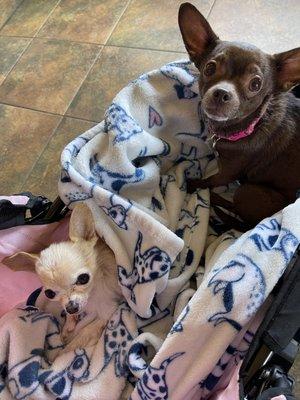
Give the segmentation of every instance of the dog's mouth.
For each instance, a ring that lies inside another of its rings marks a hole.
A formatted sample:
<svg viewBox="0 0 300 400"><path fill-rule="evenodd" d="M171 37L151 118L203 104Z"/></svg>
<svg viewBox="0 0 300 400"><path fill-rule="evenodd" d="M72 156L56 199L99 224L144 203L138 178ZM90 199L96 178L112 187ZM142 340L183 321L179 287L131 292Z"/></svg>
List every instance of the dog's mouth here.
<svg viewBox="0 0 300 400"><path fill-rule="evenodd" d="M238 109L233 109L227 112L221 109L216 108L203 105L202 109L205 115L210 121L220 123L227 123L230 121L234 121L238 116Z"/></svg>
<svg viewBox="0 0 300 400"><path fill-rule="evenodd" d="M219 113L215 112L217 111L211 110L203 109L204 112L207 117L208 118L213 121L220 122L225 122L229 120L230 118L226 115Z"/></svg>

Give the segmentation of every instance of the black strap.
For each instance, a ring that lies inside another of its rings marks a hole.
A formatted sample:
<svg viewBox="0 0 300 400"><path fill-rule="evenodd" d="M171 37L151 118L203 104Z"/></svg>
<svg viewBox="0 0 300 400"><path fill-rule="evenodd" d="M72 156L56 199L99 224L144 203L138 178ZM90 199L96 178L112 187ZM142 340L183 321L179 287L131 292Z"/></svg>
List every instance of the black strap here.
<svg viewBox="0 0 300 400"><path fill-rule="evenodd" d="M49 223L57 221L64 217L68 211L64 203L58 197L53 203L47 198L43 196L35 196L29 192L25 192L18 195L28 197L28 202L24 205L16 205L6 199L0 200L0 230L23 225L37 225Z"/></svg>

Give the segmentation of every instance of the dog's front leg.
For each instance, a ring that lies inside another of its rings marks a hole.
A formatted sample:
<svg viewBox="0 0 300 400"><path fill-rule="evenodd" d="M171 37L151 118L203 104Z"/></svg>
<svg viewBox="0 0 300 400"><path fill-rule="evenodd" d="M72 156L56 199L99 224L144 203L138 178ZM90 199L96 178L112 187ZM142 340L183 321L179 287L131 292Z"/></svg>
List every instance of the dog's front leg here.
<svg viewBox="0 0 300 400"><path fill-rule="evenodd" d="M69 340L70 342L70 337L72 337L72 333L73 333L76 327L77 323L77 316L68 314L66 314L66 320L62 330L61 335L63 343L68 343Z"/></svg>
<svg viewBox="0 0 300 400"><path fill-rule="evenodd" d="M228 184L238 179L237 174L230 169L220 168L220 172L210 177L205 179L189 180L187 182L187 191L188 193L192 193L196 190L200 188L202 189L218 187L219 186L223 186Z"/></svg>
<svg viewBox="0 0 300 400"><path fill-rule="evenodd" d="M63 353L73 351L79 348L84 348L96 345L98 342L106 325L107 325L107 321L101 320L97 318L97 319L85 326L79 331L77 333L75 337L67 344L63 350Z"/></svg>

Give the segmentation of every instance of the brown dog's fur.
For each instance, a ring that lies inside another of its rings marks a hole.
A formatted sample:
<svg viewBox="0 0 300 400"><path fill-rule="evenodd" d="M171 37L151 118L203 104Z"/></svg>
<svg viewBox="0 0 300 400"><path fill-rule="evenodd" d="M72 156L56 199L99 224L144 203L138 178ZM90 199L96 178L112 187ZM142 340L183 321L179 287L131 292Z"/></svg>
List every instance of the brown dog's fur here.
<svg viewBox="0 0 300 400"><path fill-rule="evenodd" d="M300 48L271 56L248 44L220 41L205 19L194 6L186 2L180 6L179 17L179 24L187 51L200 72L199 86L203 112L210 133L217 138L219 134L226 137L232 133L246 129L257 116L261 117L253 133L249 136L234 142L219 137L215 149L219 156L218 162L219 172L215 175L201 181L189 181L189 192L199 187L211 188L239 180L241 184L234 196L232 208L250 227L295 201L297 192L300 188L300 101L292 93L287 91L300 82ZM216 87L229 91L231 99L224 104L217 103L212 94ZM263 84L256 94L250 91L249 82L257 75ZM213 62L217 67L211 77L205 75L208 62Z"/></svg>
<svg viewBox="0 0 300 400"><path fill-rule="evenodd" d="M62 331L62 340L66 345L64 352L96 344L108 320L122 299L121 289L118 283L116 260L112 251L96 232L92 214L88 206L83 203L75 206L70 218L69 233L70 241L52 244L39 254L32 254L21 252L3 260L4 264L16 271L27 270L36 272L42 281L44 293L50 290L56 294L52 301L59 302L66 312L66 321ZM89 281L85 284L78 283L78 277L83 274L89 275ZM77 310L70 310L70 304L76 304Z"/></svg>

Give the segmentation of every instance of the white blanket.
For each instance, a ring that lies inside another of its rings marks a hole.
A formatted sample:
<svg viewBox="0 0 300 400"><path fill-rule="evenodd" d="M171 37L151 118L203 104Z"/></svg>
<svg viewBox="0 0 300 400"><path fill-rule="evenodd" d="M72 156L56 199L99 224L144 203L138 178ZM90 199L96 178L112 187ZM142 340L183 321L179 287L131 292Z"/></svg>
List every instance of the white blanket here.
<svg viewBox="0 0 300 400"><path fill-rule="evenodd" d="M300 241L300 200L274 216L265 220L252 231L242 235L233 231L222 235L222 225L209 206L209 190L199 190L190 196L186 192L186 178L208 176L216 171L216 160L207 140L207 133L199 114L200 102L197 83L197 69L188 61L179 61L144 75L127 86L118 94L107 111L105 120L80 136L68 145L62 153L62 175L59 189L61 198L71 209L77 201L87 201L93 211L97 229L115 253L118 266L119 281L128 306L124 304L108 326L95 349L78 350L79 354L58 357L54 364L47 367L51 372L50 377L43 377L32 393L30 399L42 399L40 393L57 395L62 399L118 399L127 381L123 399L131 395L132 400L167 399L172 400L211 399L226 387L236 366L245 354L260 318L254 315L263 307L270 292L288 264ZM53 388L51 377L63 374L69 386L64 395L58 395ZM79 376L69 373L71 360L84 357L80 368L85 368ZM11 372L21 362L28 364L25 354L19 355L10 365ZM15 386L20 394L24 388L17 375ZM9 388L4 384L3 394ZM230 399L238 398L232 392ZM33 339L30 347L36 348ZM27 313L26 309L15 313ZM235 186L225 189L230 192ZM127 315L127 323L122 314Z"/></svg>

